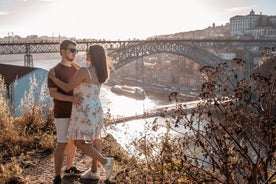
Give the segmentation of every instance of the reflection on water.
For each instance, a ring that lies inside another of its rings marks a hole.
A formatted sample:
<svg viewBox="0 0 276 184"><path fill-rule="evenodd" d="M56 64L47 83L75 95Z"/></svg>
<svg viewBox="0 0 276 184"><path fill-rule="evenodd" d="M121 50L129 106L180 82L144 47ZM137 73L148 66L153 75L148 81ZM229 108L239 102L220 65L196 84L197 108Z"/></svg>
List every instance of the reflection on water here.
<svg viewBox="0 0 276 184"><path fill-rule="evenodd" d="M155 107L155 103L153 103L150 99L146 98L145 100L135 100L135 99L124 96L120 96L111 92L110 87L108 86L103 86L101 92L101 99L103 106L106 112L108 108L109 109L112 117L116 118L117 117L124 117L142 114L150 109L154 108Z"/></svg>
<svg viewBox="0 0 276 184"><path fill-rule="evenodd" d="M157 131L151 131L151 129L148 129L148 123L154 122L154 118L147 118L149 119L139 120L134 120L114 125L110 125L107 130L117 141L121 146L131 154L134 155L138 154L133 145L131 145L132 141L141 139L143 137L147 134L147 139L152 139L160 137L160 134L165 133L166 129L162 128ZM164 120L160 118L160 119L157 120L164 125Z"/></svg>
<svg viewBox="0 0 276 184"><path fill-rule="evenodd" d="M161 144L162 138L167 132L170 137L178 136L182 136L186 133L191 133L189 129L184 128L183 126L179 126L178 128L174 127L174 121L172 120L169 125L167 119L160 117L152 117L154 118L149 118L141 120L134 120L114 125L110 125L108 128L108 132L114 136L119 144L126 150L131 154L136 156L142 158L138 151L131 143L134 141L139 141L139 140L146 144L147 144L147 142L153 142L157 144L157 146L160 142ZM158 145L155 149L156 154L158 154ZM155 126L154 130L152 129L153 121ZM167 127L173 127L174 131L173 130ZM147 138L145 142L144 139L142 138Z"/></svg>
<svg viewBox="0 0 276 184"><path fill-rule="evenodd" d="M158 117L157 122L161 127L157 131L153 131L149 126L151 125L155 118L152 118L133 120L121 123L107 127L107 131L116 139L118 143L130 153L136 156L137 152L132 145L131 146L132 141L141 139L143 136L147 135L147 138L151 138L156 140L160 140L160 136L166 132L166 127L164 118ZM145 100L137 100L127 97L118 95L113 93L108 86L103 86L101 93L101 98L102 104L105 110L110 109L111 117L113 118L120 117L124 117L142 114L148 110L153 109L157 107L155 102L150 99L146 98Z"/></svg>

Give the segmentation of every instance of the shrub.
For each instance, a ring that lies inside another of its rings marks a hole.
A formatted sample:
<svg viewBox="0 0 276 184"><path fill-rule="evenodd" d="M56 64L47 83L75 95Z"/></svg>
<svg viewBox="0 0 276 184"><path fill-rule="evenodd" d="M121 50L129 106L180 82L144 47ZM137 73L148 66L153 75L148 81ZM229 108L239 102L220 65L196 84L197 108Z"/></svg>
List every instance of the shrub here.
<svg viewBox="0 0 276 184"><path fill-rule="evenodd" d="M234 59L230 62L221 64L216 67L205 66L201 69L203 81L202 88L200 96L201 100L195 108L191 109L184 103L176 103L175 109L161 114L166 114L166 133L154 139L145 134L143 138L135 142L136 150L138 154L144 158L139 162L126 166L125 172L120 173L116 176L117 180L124 183L126 180L144 183L224 183L228 184L241 183L269 183L276 182L275 159L275 153L276 145L275 141L276 105L276 73L274 68L269 75L264 76L260 73L253 73L248 80L245 75L246 63L239 59ZM157 131L163 124L158 124L155 120L147 130Z"/></svg>

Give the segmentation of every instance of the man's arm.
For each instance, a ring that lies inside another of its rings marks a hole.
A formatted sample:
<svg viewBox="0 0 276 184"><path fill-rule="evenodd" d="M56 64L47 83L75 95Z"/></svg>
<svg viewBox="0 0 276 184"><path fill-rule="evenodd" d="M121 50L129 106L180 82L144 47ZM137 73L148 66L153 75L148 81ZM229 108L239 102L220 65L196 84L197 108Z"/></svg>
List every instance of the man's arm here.
<svg viewBox="0 0 276 184"><path fill-rule="evenodd" d="M74 98L73 96L65 95L57 91L57 88L49 88L49 93L52 98L62 101L74 102Z"/></svg>

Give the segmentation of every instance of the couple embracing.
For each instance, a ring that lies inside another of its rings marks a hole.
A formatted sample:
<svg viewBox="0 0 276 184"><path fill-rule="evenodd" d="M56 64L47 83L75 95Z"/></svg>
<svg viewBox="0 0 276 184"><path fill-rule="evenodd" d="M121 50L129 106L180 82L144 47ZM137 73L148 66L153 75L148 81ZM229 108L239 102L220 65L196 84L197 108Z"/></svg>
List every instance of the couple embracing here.
<svg viewBox="0 0 276 184"><path fill-rule="evenodd" d="M104 167L107 180L111 176L114 164L114 159L111 157L104 157L101 153L102 147L100 139L106 135L103 118L104 114L100 99L100 93L101 85L107 81L109 77L109 65L103 46L95 45L90 46L87 52L86 61L90 63L90 66L86 67L81 67L77 64L74 61L77 51L75 42L68 40L61 41L60 48L61 62L57 64L54 68L49 71L48 76L48 86L50 95L54 100L54 121L57 133L57 146L54 153L55 177L53 183L56 184L61 184L61 172L65 155L66 153L66 167L65 174L81 174L80 178L87 179L100 179L97 170L99 161ZM85 172L81 173L82 172L72 165L76 150L76 147L91 157L92 161L91 168Z"/></svg>

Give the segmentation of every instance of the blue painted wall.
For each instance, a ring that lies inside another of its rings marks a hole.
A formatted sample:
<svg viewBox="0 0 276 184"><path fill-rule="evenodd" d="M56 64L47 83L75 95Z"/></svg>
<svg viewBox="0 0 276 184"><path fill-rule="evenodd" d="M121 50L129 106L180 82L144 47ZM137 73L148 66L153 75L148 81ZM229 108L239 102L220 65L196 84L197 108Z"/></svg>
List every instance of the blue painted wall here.
<svg viewBox="0 0 276 184"><path fill-rule="evenodd" d="M14 110L14 115L16 116L20 116L26 110L30 110L33 105L40 105L46 107L51 106L52 101L49 94L47 86L47 79L48 71L40 68L38 68L33 71L16 80L15 81L12 86L12 94Z"/></svg>

